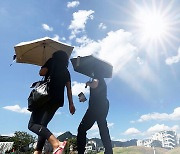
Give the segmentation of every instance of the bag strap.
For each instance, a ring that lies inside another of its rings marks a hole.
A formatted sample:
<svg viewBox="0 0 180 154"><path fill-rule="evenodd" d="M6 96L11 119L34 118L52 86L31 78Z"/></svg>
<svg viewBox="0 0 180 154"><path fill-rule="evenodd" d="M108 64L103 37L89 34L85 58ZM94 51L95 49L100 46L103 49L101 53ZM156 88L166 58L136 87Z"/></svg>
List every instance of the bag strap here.
<svg viewBox="0 0 180 154"><path fill-rule="evenodd" d="M47 79L47 82L50 82L50 75Z"/></svg>
<svg viewBox="0 0 180 154"><path fill-rule="evenodd" d="M44 75L40 81L45 81L45 77Z"/></svg>
<svg viewBox="0 0 180 154"><path fill-rule="evenodd" d="M42 79L31 84L30 88L34 88L40 84L45 82L45 76L43 76ZM49 82L49 78L47 81Z"/></svg>

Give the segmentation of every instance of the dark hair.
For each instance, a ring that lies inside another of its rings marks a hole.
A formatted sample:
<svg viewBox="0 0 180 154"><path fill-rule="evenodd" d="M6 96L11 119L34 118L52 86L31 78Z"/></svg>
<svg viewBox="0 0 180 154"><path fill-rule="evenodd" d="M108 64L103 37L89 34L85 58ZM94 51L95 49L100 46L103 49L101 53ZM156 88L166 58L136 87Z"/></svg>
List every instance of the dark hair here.
<svg viewBox="0 0 180 154"><path fill-rule="evenodd" d="M68 54L67 56L66 52L59 50L61 51L56 51L52 56L52 68L50 73L51 75L51 85L55 85L60 82L60 80L64 78L65 75L68 70L67 71L68 67L67 69L68 65Z"/></svg>
<svg viewBox="0 0 180 154"><path fill-rule="evenodd" d="M68 58L69 60L67 53L63 51L59 50L60 51L55 51L57 52L53 53L52 59L53 58L54 65L59 65L59 67L68 67Z"/></svg>

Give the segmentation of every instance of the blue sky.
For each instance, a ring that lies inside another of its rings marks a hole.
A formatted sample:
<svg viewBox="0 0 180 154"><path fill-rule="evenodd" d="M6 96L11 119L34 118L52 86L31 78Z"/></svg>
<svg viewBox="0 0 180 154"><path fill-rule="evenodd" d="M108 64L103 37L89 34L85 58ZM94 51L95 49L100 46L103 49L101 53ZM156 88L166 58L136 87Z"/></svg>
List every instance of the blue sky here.
<svg viewBox="0 0 180 154"><path fill-rule="evenodd" d="M180 2L177 0L163 0L159 1L151 0L144 1L138 0L124 1L110 0L84 0L76 1L54 0L33 0L29 1L17 0L12 1L8 0L4 1L0 0L0 43L0 67L1 73L0 77L1 81L0 106L0 135L11 135L16 131L26 131L33 134L26 128L31 114L26 110L27 106L27 98L31 90L29 87L33 82L41 79L38 74L40 67L26 64L13 63L10 67L14 53L14 46L23 41L28 41L48 36L52 38L69 44L75 47L71 57L82 56L93 54L111 63L114 67L113 74L113 78L106 80L108 87L108 98L110 102L110 110L107 118L111 136L113 140L145 139L149 137L155 132L163 130L175 130L180 136L180 97L179 93L180 89L180 29ZM86 82L89 78L73 71L71 63L69 63L69 69L71 73L72 81L73 98L76 109L76 114L72 116L69 112L67 100L65 100L65 106L59 109L55 116L48 127L56 136L66 131L70 131L74 134L77 134L77 128L87 108L88 102L82 103L78 101L77 94L83 91L89 98L89 90L84 88ZM88 137L99 137L96 123L88 133Z"/></svg>

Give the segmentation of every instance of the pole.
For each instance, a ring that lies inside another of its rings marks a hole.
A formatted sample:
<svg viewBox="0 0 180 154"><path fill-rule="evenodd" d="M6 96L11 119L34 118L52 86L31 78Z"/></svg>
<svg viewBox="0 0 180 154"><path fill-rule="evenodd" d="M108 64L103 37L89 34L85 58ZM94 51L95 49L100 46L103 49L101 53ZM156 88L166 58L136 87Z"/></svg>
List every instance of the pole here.
<svg viewBox="0 0 180 154"><path fill-rule="evenodd" d="M153 154L156 154L155 149L153 146Z"/></svg>

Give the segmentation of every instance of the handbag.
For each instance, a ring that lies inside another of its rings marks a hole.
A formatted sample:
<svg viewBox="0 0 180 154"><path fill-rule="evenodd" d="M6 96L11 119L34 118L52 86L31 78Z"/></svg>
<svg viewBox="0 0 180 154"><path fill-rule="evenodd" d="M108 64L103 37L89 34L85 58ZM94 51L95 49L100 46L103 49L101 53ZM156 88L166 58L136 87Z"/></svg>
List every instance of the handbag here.
<svg viewBox="0 0 180 154"><path fill-rule="evenodd" d="M38 109L42 107L47 103L50 98L48 93L49 91L49 85L50 79L46 80L48 81L41 81L43 80L33 83L31 87L32 88L34 89L30 92L30 94L28 98L28 108L27 110L31 111L31 112Z"/></svg>

